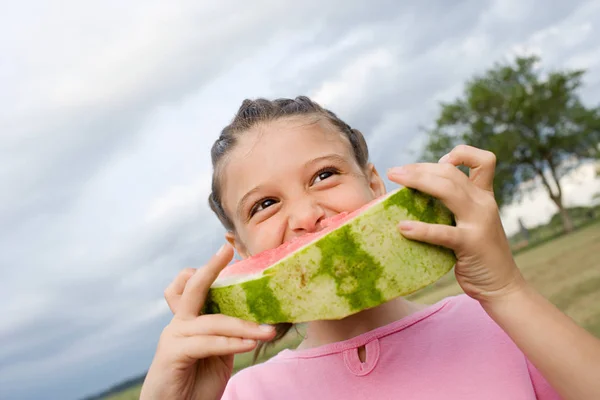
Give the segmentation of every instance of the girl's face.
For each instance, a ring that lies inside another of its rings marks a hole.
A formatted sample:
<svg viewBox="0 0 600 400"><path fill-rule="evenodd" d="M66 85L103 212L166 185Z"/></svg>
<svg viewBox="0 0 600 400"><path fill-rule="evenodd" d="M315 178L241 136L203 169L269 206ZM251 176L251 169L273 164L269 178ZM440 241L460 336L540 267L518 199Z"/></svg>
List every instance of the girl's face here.
<svg viewBox="0 0 600 400"><path fill-rule="evenodd" d="M344 211L351 212L386 192L384 183L371 163L364 172L356 161L349 140L325 121L313 122L303 118L296 117L283 119L257 126L239 136L236 146L228 155L222 171L221 183L223 207L234 224L236 234L227 232L227 238L243 258L278 246L297 236L320 230L320 221Z"/></svg>

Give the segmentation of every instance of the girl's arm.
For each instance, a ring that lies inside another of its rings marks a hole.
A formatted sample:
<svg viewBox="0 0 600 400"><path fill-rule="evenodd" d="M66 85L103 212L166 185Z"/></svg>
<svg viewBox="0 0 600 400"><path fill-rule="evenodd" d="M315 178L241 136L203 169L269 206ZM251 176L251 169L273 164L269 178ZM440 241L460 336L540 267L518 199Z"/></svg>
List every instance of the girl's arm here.
<svg viewBox="0 0 600 400"><path fill-rule="evenodd" d="M511 250L502 225L493 191L493 180L496 160L493 153L464 145L459 145L437 163L419 163L391 169L388 174L391 180L405 186L414 188L438 198L455 214L456 226L436 225L413 221L401 221L399 227L401 233L408 238L446 247L454 250L457 258L455 269L457 281L466 294L479 301L490 316L510 337L555 390L565 399L590 400L600 399L600 340L594 337L557 309L525 282L512 256ZM468 176L457 169L458 164L470 167Z"/></svg>
<svg viewBox="0 0 600 400"><path fill-rule="evenodd" d="M583 400L600 399L600 340L578 325L529 285L523 284L520 290L516 290L502 297L480 303L490 316L511 338L532 363L563 398Z"/></svg>

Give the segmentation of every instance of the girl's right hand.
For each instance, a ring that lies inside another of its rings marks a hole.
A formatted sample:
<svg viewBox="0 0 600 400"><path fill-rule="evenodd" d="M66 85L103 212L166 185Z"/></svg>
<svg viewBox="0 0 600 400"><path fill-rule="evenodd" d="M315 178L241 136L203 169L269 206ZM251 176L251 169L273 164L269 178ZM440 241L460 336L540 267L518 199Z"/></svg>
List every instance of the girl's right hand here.
<svg viewBox="0 0 600 400"><path fill-rule="evenodd" d="M261 326L255 323L219 314L209 315L200 315L208 290L220 272L233 257L233 249L226 243L205 266L192 273L188 270L181 272L165 292L165 296L175 316L161 334L155 355L142 387L140 399L220 399L233 370L233 360L236 353L248 352L255 348L258 340L268 341L274 337L275 331L271 326Z"/></svg>

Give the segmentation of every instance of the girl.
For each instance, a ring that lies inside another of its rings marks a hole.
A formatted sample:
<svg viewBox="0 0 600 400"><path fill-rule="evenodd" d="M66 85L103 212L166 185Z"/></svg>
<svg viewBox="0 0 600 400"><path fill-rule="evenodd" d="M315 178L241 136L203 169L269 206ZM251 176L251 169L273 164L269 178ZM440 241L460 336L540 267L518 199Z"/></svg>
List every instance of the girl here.
<svg viewBox="0 0 600 400"><path fill-rule="evenodd" d="M399 233L408 238L452 248L456 254L455 276L465 293L426 307L400 298L341 320L309 322L304 340L296 350L285 350L268 361L243 370L231 378L234 354L254 350L258 344L281 336L291 326L263 326L222 315L198 315L210 285L233 257L234 248L243 258L275 247L299 235L319 230L321 220L345 211L352 211L386 192L383 180L369 160L367 146L361 133L304 96L293 99L244 101L232 123L224 129L212 149L213 181L209 204L227 230L226 243L202 269L183 271L164 292L174 317L162 334L140 395L142 399L507 399L600 399L600 342L549 303L525 282L511 255L492 190L495 160L492 153L467 146L458 146L436 163L419 163L389 170L389 180L430 194L442 200L456 216L456 226L433 225L398 220ZM458 170L458 164L470 168L469 177Z"/></svg>

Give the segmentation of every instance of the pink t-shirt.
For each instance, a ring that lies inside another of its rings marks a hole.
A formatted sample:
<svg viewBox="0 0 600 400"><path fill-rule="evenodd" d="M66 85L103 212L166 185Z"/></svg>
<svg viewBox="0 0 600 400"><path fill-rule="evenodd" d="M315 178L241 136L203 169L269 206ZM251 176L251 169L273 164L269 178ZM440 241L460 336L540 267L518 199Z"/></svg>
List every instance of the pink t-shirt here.
<svg viewBox="0 0 600 400"><path fill-rule="evenodd" d="M291 400L344 399L395 399L428 400L432 399L523 400L538 399L547 400L560 398L511 340L491 319L476 301L464 294L445 299L405 318L348 340L305 350L285 350L264 363L242 370L231 378L222 398L226 400L259 400L282 399ZM363 364L358 357L357 348L366 345L366 359Z"/></svg>

